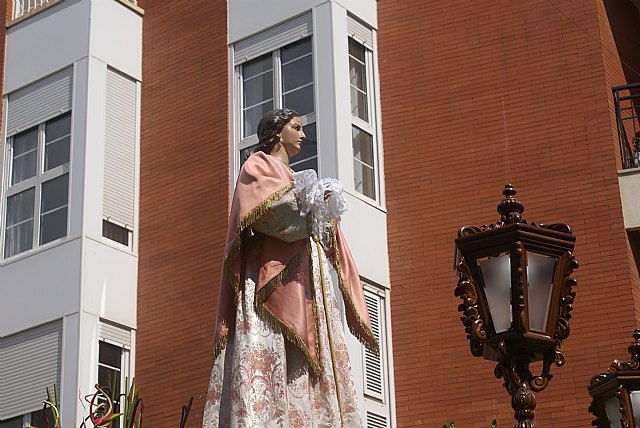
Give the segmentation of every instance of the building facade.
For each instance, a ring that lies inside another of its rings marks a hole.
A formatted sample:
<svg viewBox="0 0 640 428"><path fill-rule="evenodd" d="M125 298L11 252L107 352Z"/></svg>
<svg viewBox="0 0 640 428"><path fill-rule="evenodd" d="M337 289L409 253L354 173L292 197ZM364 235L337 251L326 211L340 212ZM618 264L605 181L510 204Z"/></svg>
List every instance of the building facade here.
<svg viewBox="0 0 640 428"><path fill-rule="evenodd" d="M86 415L78 398L93 392L93 385L115 374L121 385L134 375L144 402L145 426L177 426L182 405L194 398L189 424L201 417L211 365L215 310L230 200L242 159L256 143L255 127L265 110L287 106L300 111L307 139L293 169L314 168L321 177L336 177L344 183L349 210L341 221L363 281L366 300L382 350L380 357L368 352L347 332L355 381L366 427L440 427L451 420L461 427L486 427L493 418L506 427L513 417L508 395L493 374L493 365L471 357L454 296L453 241L459 226L496 222L495 206L505 182L513 182L526 207L525 218L539 222L567 222L577 236L578 284L571 335L565 342L566 366L555 370L550 386L539 394L536 419L540 426L589 427L587 384L592 376L606 369L613 358L624 358L633 327L640 325L640 167L638 108L640 101L640 7L636 0L608 0L460 3L381 0L222 1L27 0L0 3L6 11L3 58L3 81L0 224L0 428L38 424L45 385L60 385L63 426L78 426Z"/></svg>

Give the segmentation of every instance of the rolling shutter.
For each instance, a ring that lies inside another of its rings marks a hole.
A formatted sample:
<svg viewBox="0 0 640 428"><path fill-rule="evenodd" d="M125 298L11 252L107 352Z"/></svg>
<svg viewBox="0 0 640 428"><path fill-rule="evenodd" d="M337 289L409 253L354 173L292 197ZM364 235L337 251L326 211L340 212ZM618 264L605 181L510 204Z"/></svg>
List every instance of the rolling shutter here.
<svg viewBox="0 0 640 428"><path fill-rule="evenodd" d="M388 343L386 335L387 323L386 303L385 299L386 295L384 290L369 284L365 284L364 295L374 336L378 339L380 347L380 356L364 348L364 408L366 416L366 428L387 428L391 426L390 417L389 385L388 348Z"/></svg>
<svg viewBox="0 0 640 428"><path fill-rule="evenodd" d="M8 95L7 137L8 137L44 122L72 109L72 80L73 76L72 67L63 70Z"/></svg>
<svg viewBox="0 0 640 428"><path fill-rule="evenodd" d="M311 13L307 13L290 20L282 24L266 30L254 36L242 40L234 44L234 65L237 65L284 46L312 34L313 28Z"/></svg>
<svg viewBox="0 0 640 428"><path fill-rule="evenodd" d="M368 49L372 49L373 45L373 38L372 29L351 16L348 16L347 23L347 27L348 35L352 37L357 41L366 45Z"/></svg>
<svg viewBox="0 0 640 428"><path fill-rule="evenodd" d="M130 350L131 344L131 331L103 321L99 322L99 339Z"/></svg>
<svg viewBox="0 0 640 428"><path fill-rule="evenodd" d="M133 231L134 219L135 175L136 122L136 81L108 68L107 73L106 93L104 187L103 216L109 220Z"/></svg>
<svg viewBox="0 0 640 428"><path fill-rule="evenodd" d="M4 420L42 409L42 400L46 398L46 387L51 387L55 384L60 385L62 338L62 321L60 320L0 339L0 420Z"/></svg>
<svg viewBox="0 0 640 428"><path fill-rule="evenodd" d="M385 344L381 337L381 330L383 322L382 316L384 308L382 305L383 301L380 295L365 290L364 295L372 327L372 331L379 343L381 348L379 356L365 348L365 394L382 400L384 397L384 387L383 385L384 379L383 352Z"/></svg>

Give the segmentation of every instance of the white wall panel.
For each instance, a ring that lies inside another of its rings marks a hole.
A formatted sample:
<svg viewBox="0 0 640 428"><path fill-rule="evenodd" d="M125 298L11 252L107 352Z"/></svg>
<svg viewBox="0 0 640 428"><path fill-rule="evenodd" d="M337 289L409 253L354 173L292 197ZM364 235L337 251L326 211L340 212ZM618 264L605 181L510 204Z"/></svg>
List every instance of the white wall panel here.
<svg viewBox="0 0 640 428"><path fill-rule="evenodd" d="M86 312L131 328L136 328L137 268L137 257L125 250L121 250L91 239L85 239L85 255L83 275L83 308Z"/></svg>
<svg viewBox="0 0 640 428"><path fill-rule="evenodd" d="M79 311L80 294L81 240L77 237L68 239L59 244L18 257L10 262L0 265L0 324L0 336L5 336Z"/></svg>
<svg viewBox="0 0 640 428"><path fill-rule="evenodd" d="M4 89L5 93L10 93L41 78L64 68L89 54L89 40L90 8L93 2L72 0L63 2L8 29L7 34Z"/></svg>
<svg viewBox="0 0 640 428"><path fill-rule="evenodd" d="M91 55L103 61L113 67L138 80L142 79L142 25L143 19L138 13L114 0L107 1L92 1L91 18L91 44L90 49Z"/></svg>

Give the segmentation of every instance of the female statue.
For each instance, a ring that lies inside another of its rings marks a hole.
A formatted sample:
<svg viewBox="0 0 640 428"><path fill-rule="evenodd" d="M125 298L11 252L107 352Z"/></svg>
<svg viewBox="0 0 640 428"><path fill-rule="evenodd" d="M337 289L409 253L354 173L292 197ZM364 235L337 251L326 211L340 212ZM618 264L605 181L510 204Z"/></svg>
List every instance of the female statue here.
<svg viewBox="0 0 640 428"><path fill-rule="evenodd" d="M372 333L358 273L337 222L341 213L341 188L334 179L317 180L313 170L295 174L289 167L289 159L300 152L305 136L299 114L289 108L267 112L258 125L259 145L241 168L232 203L219 296L214 344L214 360L203 420L203 427L362 427L348 354L330 274L330 265L336 271L348 324L354 334L374 351L378 345Z"/></svg>

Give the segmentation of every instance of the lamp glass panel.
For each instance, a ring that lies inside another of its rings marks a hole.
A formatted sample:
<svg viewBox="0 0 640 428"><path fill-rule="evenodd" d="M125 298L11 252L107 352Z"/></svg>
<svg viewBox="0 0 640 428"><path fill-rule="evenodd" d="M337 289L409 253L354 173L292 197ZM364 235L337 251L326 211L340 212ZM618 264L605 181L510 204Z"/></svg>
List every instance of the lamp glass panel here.
<svg viewBox="0 0 640 428"><path fill-rule="evenodd" d="M611 428L622 428L621 420L620 405L619 401L615 395L605 401L604 405L608 420L609 420Z"/></svg>
<svg viewBox="0 0 640 428"><path fill-rule="evenodd" d="M553 278L557 259L553 257L531 252L527 252L527 259L528 300L529 320L529 329L541 332L545 332L550 303L551 296L553 288Z"/></svg>
<svg viewBox="0 0 640 428"><path fill-rule="evenodd" d="M483 285L494 327L496 333L504 332L510 329L512 321L511 292L511 280L510 257L508 252L494 257L488 257L477 261L483 280Z"/></svg>
<svg viewBox="0 0 640 428"><path fill-rule="evenodd" d="M640 426L640 391L631 391L630 395L631 399L632 409L636 426Z"/></svg>

